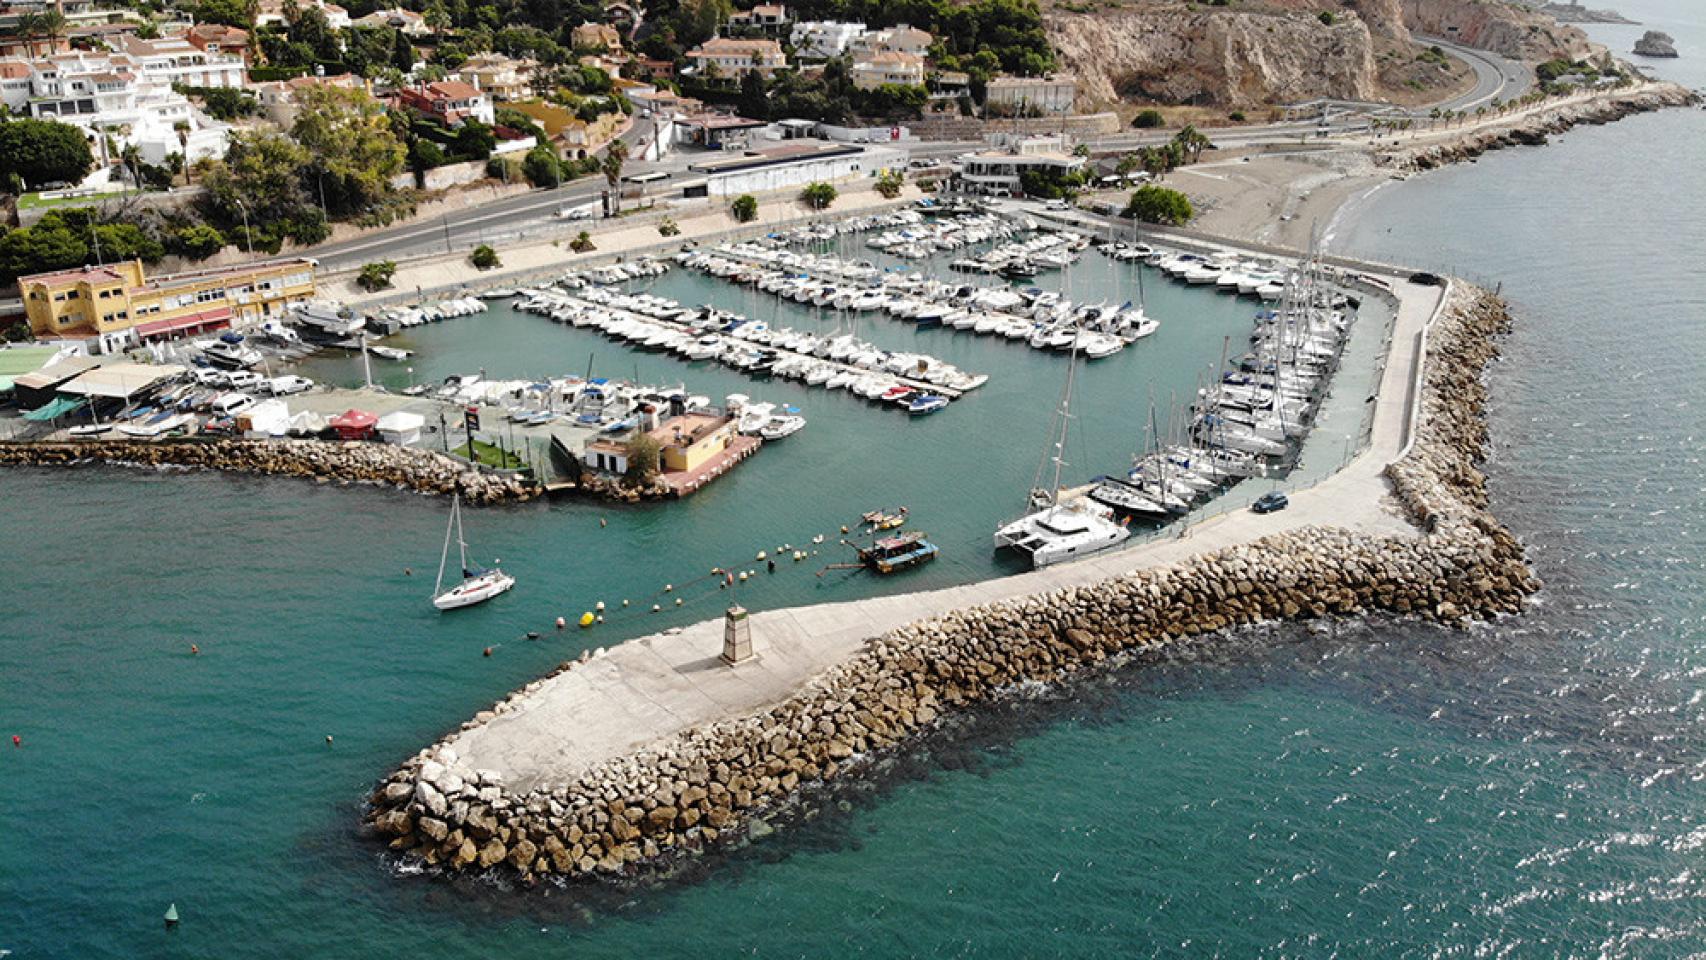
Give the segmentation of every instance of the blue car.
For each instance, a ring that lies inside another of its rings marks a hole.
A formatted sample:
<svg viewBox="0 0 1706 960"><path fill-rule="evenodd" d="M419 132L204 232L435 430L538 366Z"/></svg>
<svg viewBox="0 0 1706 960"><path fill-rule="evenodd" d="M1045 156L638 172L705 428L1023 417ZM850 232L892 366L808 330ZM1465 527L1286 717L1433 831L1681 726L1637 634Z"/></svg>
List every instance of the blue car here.
<svg viewBox="0 0 1706 960"><path fill-rule="evenodd" d="M1252 511L1259 514L1265 514L1285 509L1289 504L1289 500L1284 493L1277 491L1272 491L1263 495L1252 504Z"/></svg>

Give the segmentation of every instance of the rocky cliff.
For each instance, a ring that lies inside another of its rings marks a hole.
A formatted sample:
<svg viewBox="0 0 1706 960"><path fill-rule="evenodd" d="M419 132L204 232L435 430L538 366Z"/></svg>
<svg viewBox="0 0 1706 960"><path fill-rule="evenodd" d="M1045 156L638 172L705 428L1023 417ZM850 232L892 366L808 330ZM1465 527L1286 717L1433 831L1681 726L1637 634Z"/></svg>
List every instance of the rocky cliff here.
<svg viewBox="0 0 1706 960"><path fill-rule="evenodd" d="M1404 22L1412 33L1443 38L1515 59L1538 62L1559 58L1574 60L1597 56L1604 50L1592 43L1580 29L1560 24L1547 14L1500 0L1402 0Z"/></svg>
<svg viewBox="0 0 1706 960"><path fill-rule="evenodd" d="M1099 106L1125 99L1171 103L1213 104L1235 108L1324 96L1351 99L1373 99L1377 94L1378 76L1371 23L1352 13L1336 14L1329 25L1309 12L1249 12L1151 3L1094 15L1052 11L1044 18L1064 69L1079 80L1081 101ZM1384 29L1404 29L1395 17L1379 25Z"/></svg>

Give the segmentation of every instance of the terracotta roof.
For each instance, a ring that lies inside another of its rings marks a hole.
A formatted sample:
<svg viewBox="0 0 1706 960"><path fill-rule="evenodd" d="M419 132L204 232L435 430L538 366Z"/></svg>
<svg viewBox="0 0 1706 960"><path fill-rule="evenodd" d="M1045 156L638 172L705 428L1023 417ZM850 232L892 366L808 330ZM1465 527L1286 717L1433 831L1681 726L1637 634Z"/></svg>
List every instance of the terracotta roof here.
<svg viewBox="0 0 1706 960"><path fill-rule="evenodd" d="M714 55L744 53L749 55L758 54L780 56L782 51L779 43L775 40L759 39L744 40L719 37L707 41L688 53L688 56Z"/></svg>
<svg viewBox="0 0 1706 960"><path fill-rule="evenodd" d="M0 60L0 78L13 79L27 78L32 73L28 62L16 60Z"/></svg>
<svg viewBox="0 0 1706 960"><path fill-rule="evenodd" d="M477 88L465 82L456 80L445 80L428 84L425 89L428 94L438 98L456 100L478 99L483 95Z"/></svg>

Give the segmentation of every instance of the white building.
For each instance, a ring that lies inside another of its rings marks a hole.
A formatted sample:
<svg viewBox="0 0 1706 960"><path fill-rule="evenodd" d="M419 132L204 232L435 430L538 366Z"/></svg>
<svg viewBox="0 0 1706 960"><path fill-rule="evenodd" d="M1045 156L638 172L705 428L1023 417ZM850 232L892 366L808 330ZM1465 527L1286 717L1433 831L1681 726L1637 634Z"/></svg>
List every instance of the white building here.
<svg viewBox="0 0 1706 960"><path fill-rule="evenodd" d="M339 5L321 0L298 0L297 5L300 10L317 9L325 17L328 27L334 30L341 30L350 27L352 22L347 9ZM264 0L255 19L256 26L276 25L281 27L288 24L283 12L283 0Z"/></svg>
<svg viewBox="0 0 1706 960"><path fill-rule="evenodd" d="M159 165L170 153L181 153L187 162L224 155L228 140L229 126L208 119L170 85L174 82L213 86L229 84L197 82L201 79L216 80L224 76L224 64L189 63L192 58L171 51L153 54L147 63L127 53L78 52L28 61L12 60L0 64L0 94L13 114L58 120L87 130L95 155L107 163L118 159L107 155L106 140L109 135L119 146L136 145L144 162ZM205 61L205 53L183 44Z"/></svg>
<svg viewBox="0 0 1706 960"><path fill-rule="evenodd" d="M831 59L845 54L855 40L866 32L866 24L859 22L818 21L805 21L794 24L790 39L798 57L805 59Z"/></svg>
<svg viewBox="0 0 1706 960"><path fill-rule="evenodd" d="M851 49L856 58L883 52L898 52L920 57L925 56L934 38L927 31L902 24L891 28L866 31L853 41Z"/></svg>
<svg viewBox="0 0 1706 960"><path fill-rule="evenodd" d="M139 66L143 77L150 81L198 87L242 88L246 78L246 65L240 56L206 51L196 46L183 37L168 37L155 40L144 40L132 35L120 35L115 42L119 53L128 57Z"/></svg>
<svg viewBox="0 0 1706 960"><path fill-rule="evenodd" d="M395 29L412 38L426 36L432 32L421 14L398 7L391 9L381 9L353 21L354 26Z"/></svg>
<svg viewBox="0 0 1706 960"><path fill-rule="evenodd" d="M1003 76L991 79L986 86L985 107L1006 115L1032 115L1065 114L1071 112L1076 95L1076 83L1070 79L1030 78Z"/></svg>
<svg viewBox="0 0 1706 960"><path fill-rule="evenodd" d="M768 77L774 72L787 66L787 60L779 42L767 39L735 39L715 37L685 53L695 70L702 75L712 74L726 78L738 78L755 69L761 76Z"/></svg>
<svg viewBox="0 0 1706 960"><path fill-rule="evenodd" d="M726 197L780 190L796 190L814 182L831 182L875 176L884 170L905 168L905 154L891 148L837 144L830 145L802 143L746 153L740 156L702 161L689 166L690 173L701 178L681 183L682 197Z"/></svg>
<svg viewBox="0 0 1706 960"><path fill-rule="evenodd" d="M960 168L950 186L961 192L1003 197L1023 195L1022 174L1029 169L1065 174L1083 169L1087 163L1084 158L1065 152L1065 144L1060 137L1035 137L1015 141L1003 151L988 151L966 156L960 163Z"/></svg>

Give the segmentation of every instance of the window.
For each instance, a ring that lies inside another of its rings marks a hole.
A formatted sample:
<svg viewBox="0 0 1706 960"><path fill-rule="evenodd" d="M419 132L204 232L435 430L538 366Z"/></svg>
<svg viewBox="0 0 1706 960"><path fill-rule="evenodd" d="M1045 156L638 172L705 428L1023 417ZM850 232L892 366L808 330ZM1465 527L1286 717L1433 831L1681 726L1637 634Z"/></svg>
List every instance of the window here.
<svg viewBox="0 0 1706 960"><path fill-rule="evenodd" d="M209 288L197 292L195 296L195 302L200 303L206 303L225 298L225 290L217 288Z"/></svg>

